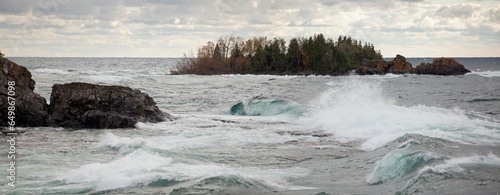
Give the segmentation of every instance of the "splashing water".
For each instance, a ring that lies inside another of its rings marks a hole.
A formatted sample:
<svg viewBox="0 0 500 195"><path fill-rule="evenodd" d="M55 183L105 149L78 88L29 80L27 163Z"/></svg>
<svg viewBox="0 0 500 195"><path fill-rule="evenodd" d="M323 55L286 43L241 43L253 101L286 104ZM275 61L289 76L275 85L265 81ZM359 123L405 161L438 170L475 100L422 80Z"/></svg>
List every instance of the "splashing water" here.
<svg viewBox="0 0 500 195"><path fill-rule="evenodd" d="M458 109L449 109L420 105L408 107L400 106L391 98L384 96L380 81L366 80L356 77L347 77L337 83L328 83L332 87L310 103L310 109L298 123L304 128L313 130L318 129L333 133L338 141L345 142L356 140L365 140L360 148L364 150L373 150L380 147L397 138L409 133L419 134L427 136L441 138L468 144L491 144L500 142L500 124L477 118L470 118L465 111Z"/></svg>

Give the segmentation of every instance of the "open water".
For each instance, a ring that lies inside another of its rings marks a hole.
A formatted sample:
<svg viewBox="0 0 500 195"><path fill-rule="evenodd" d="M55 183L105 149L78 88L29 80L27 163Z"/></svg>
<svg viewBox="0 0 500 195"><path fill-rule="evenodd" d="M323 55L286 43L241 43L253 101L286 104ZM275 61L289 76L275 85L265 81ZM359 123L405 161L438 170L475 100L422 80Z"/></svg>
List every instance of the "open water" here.
<svg viewBox="0 0 500 195"><path fill-rule="evenodd" d="M23 57L10 59L30 69L36 82L35 91L49 100L52 84L78 81L109 85L122 85L141 90L153 97L160 109L176 117L175 121L158 123L138 123L134 129L95 130L90 129L71 131L61 128L24 128L27 132L17 137L17 188L7 186L7 141L0 144L4 186L0 186L0 194L418 194L500 194L500 58L462 58L456 59L474 72L463 76L406 75L364 76L306 76L230 75L208 76L184 75L168 75L178 59L158 58L35 58ZM410 59L414 65L431 59Z"/></svg>

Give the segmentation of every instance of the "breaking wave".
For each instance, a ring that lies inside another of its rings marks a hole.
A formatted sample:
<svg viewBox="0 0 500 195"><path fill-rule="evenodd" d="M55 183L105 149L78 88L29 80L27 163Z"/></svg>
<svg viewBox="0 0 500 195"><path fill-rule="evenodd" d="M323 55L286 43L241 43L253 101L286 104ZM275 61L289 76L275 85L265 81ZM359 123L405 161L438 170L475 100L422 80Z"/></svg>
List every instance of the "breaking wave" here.
<svg viewBox="0 0 500 195"><path fill-rule="evenodd" d="M456 109L450 109L421 105L409 106L409 107L397 105L392 98L384 96L381 82L363 80L357 77L348 77L339 82L330 84L331 88L324 92L316 99L310 103L310 110L297 122L304 128L312 130L321 130L332 133L338 141L345 142L356 140L363 140L361 150L374 150L408 133L440 138L467 144L495 144L500 142L500 124L483 119L470 116L464 110Z"/></svg>
<svg viewBox="0 0 500 195"><path fill-rule="evenodd" d="M294 116L299 116L304 112L304 108L299 104L295 102L286 100L276 99L266 99L262 97L258 96L247 101L239 102L233 105L230 109L230 115L257 116L271 116L275 115L286 114Z"/></svg>
<svg viewBox="0 0 500 195"><path fill-rule="evenodd" d="M292 186L287 182L287 178L294 178L303 176L308 174L307 169L299 168L275 169L263 169L252 167L233 167L224 165L212 164L189 164L175 161L171 158L162 156L142 149L139 149L119 159L106 163L92 163L73 170L65 174L58 178L63 184L72 186L77 189L88 188L87 191L101 191L129 187L154 186L166 186L173 185L179 182L211 180L215 179L228 184L245 186L250 185L260 188L277 189L302 189L298 186Z"/></svg>

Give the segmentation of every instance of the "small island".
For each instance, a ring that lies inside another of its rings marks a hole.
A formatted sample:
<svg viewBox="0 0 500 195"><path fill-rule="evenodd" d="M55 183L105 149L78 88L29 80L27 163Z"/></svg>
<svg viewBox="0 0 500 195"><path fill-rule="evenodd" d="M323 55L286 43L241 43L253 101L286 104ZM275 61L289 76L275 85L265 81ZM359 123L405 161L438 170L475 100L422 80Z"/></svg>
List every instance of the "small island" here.
<svg viewBox="0 0 500 195"><path fill-rule="evenodd" d="M391 61L387 62L383 58L380 50L376 50L373 44L354 39L349 36L339 36L335 42L333 38L326 38L321 32L308 38L304 37L292 38L288 43L282 38L274 38L270 40L265 37L256 37L246 40L240 37L221 37L215 42L210 42L198 49L197 57L184 55L171 74L188 74L207 75L230 74L261 74L284 75L347 75L354 71L356 74L363 75L385 74L389 73L398 74L422 74L445 75L462 75L469 72L464 66L452 58L437 58L431 63L423 63L414 68L411 63L407 62L404 56L398 55Z"/></svg>

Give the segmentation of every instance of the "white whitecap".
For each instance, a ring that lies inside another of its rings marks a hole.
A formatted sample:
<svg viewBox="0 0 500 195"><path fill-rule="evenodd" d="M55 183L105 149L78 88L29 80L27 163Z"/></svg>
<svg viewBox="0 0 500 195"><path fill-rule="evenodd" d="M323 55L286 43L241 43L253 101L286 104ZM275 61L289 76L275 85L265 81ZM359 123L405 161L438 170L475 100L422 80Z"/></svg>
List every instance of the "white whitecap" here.
<svg viewBox="0 0 500 195"><path fill-rule="evenodd" d="M322 94L310 104L311 110L297 122L305 129L322 130L333 133L335 138L339 141L344 142L356 140L364 140L361 149L366 150L373 150L382 146L397 138L409 133L418 134L431 137L435 137L468 144L500 144L500 123L491 122L476 118L470 118L465 111L458 109L449 109L420 105L407 107L396 105L394 100L383 95L383 89L379 82L363 80L358 77L347 77L345 80L331 84L331 88Z"/></svg>
<svg viewBox="0 0 500 195"><path fill-rule="evenodd" d="M472 74L479 75L485 77L500 77L500 71L483 71L479 72L473 71L473 72L466 74L468 75Z"/></svg>
<svg viewBox="0 0 500 195"><path fill-rule="evenodd" d="M57 69L43 68L39 68L34 70L34 73L47 74L64 74L62 75L73 74L67 70L61 69Z"/></svg>
<svg viewBox="0 0 500 195"><path fill-rule="evenodd" d="M307 175L309 170L302 168L270 169L264 169L253 167L234 167L223 165L209 163L201 164L188 164L174 161L172 158L162 156L143 150L137 150L119 159L106 163L95 163L82 166L67 173L57 179L63 181L67 184L92 184L95 191L100 191L128 187L146 186L151 183L158 180L168 180L181 182L191 180L200 180L215 177L235 176L241 178L257 181L273 188L284 189L307 189L307 187L293 186L287 182L287 178L295 178Z"/></svg>
<svg viewBox="0 0 500 195"><path fill-rule="evenodd" d="M117 84L121 81L134 79L133 78L133 76L114 75L94 75L92 76L86 76L85 78L89 80L97 82L101 82L111 84Z"/></svg>
<svg viewBox="0 0 500 195"><path fill-rule="evenodd" d="M99 145L101 147L108 147L118 149L121 151L126 151L130 149L137 148L143 146L146 142L146 140L142 138L138 138L120 137L108 132L104 136L100 138Z"/></svg>

